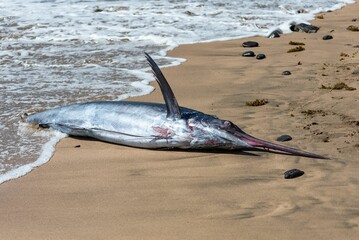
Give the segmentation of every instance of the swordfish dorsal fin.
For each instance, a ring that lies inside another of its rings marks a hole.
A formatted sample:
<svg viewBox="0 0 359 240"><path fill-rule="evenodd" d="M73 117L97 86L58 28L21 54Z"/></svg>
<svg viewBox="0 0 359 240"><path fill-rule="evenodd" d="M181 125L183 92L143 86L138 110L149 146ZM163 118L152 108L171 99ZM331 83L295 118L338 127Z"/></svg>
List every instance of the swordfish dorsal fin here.
<svg viewBox="0 0 359 240"><path fill-rule="evenodd" d="M152 70L157 82L159 85L166 104L167 110L167 118L175 119L179 119L181 118L181 114L179 106L173 92L170 87L168 83L157 64L155 62L150 56L149 54L145 53L146 58Z"/></svg>

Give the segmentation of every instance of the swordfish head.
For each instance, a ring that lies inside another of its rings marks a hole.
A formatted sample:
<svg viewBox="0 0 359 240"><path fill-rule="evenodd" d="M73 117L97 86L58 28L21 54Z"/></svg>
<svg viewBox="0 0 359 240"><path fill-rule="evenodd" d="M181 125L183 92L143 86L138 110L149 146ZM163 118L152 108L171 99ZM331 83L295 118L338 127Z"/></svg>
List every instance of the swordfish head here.
<svg viewBox="0 0 359 240"><path fill-rule="evenodd" d="M315 158L325 159L326 157L285 146L273 143L256 138L244 132L237 126L231 122L226 120L222 120L216 117L196 111L187 111L183 108L180 108L174 95L167 81L159 68L152 58L146 53L145 54L147 59L151 67L156 80L159 85L166 104L167 112L167 119L174 121L182 119L187 121L187 127L191 133L190 148L194 149L198 148L202 149L206 148L229 149L240 149L261 148L269 150L274 150L294 155Z"/></svg>
<svg viewBox="0 0 359 240"><path fill-rule="evenodd" d="M232 150L239 149L256 149L258 148L268 150L274 150L293 155L313 158L326 159L326 157L312 153L306 152L301 150L270 142L256 138L246 133L230 121L219 119L213 116L203 114L188 120L188 124L192 131L192 136L193 140L192 143L201 145L205 148L232 149Z"/></svg>

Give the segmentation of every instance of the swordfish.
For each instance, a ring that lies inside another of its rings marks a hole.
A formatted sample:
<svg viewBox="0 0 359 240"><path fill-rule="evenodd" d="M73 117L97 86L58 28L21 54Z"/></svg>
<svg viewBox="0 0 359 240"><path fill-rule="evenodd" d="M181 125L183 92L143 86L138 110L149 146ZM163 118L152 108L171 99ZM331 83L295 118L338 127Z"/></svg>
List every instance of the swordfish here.
<svg viewBox="0 0 359 240"><path fill-rule="evenodd" d="M162 72L150 55L145 53L146 58L150 66L164 98L165 104L144 102L114 101L104 101L80 103L56 108L24 116L27 122L37 124L42 127L51 128L72 136L90 137L104 141L134 147L152 149L188 149L203 150L207 149L236 150L247 150L259 148L269 150L274 150L293 155L314 158L325 158L325 157L312 153L258 139L246 133L233 123L189 108L179 106L174 94Z"/></svg>

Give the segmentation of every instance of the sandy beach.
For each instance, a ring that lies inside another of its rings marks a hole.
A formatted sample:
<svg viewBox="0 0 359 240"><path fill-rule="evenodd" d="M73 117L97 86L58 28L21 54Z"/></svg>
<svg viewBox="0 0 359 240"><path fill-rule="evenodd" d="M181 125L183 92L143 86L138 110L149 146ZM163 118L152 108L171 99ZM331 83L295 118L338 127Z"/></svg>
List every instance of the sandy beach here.
<svg viewBox="0 0 359 240"><path fill-rule="evenodd" d="M359 27L359 4L355 3L334 12L323 13L311 23L321 29L316 33L295 32L273 39L258 37L220 42L183 45L171 51L168 55L188 59L183 65L162 69L180 105L230 120L246 132L256 137L274 142L279 135L288 134L294 138L285 145L330 157L329 161L264 152L229 153L143 150L111 144L89 139L66 138L58 144L54 155L49 162L25 176L0 185L0 238L5 239L221 239L327 239L359 239L359 231L359 31L350 31L346 28L351 25ZM157 85L153 83L156 89L152 94L130 100L141 101L164 102ZM302 170L306 174L296 179L283 179L283 172L294 168ZM265 54L266 58L261 60L241 56L247 50ZM289 49L294 48L290 41L304 43L305 51L288 53ZM261 106L247 106L246 102L267 98L268 104ZM260 46L252 49L243 48L242 43L249 40L257 41ZM322 36L333 35L332 40L323 40ZM293 73L287 77L281 74L286 70Z"/></svg>

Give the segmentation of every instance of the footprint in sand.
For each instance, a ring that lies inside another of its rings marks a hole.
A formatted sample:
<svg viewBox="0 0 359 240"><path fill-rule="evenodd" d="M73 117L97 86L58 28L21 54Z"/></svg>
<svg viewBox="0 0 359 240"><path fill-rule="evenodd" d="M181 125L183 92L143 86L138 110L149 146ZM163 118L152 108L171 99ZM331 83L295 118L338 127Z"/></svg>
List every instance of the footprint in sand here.
<svg viewBox="0 0 359 240"><path fill-rule="evenodd" d="M289 202L285 202L280 204L279 204L277 208L272 211L272 212L268 214L268 216L275 217L279 216L288 215L294 213L298 208L299 207L295 204Z"/></svg>

